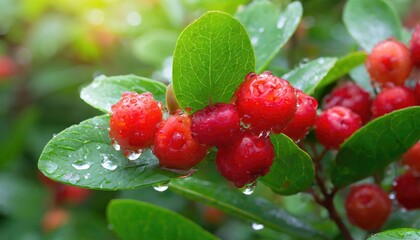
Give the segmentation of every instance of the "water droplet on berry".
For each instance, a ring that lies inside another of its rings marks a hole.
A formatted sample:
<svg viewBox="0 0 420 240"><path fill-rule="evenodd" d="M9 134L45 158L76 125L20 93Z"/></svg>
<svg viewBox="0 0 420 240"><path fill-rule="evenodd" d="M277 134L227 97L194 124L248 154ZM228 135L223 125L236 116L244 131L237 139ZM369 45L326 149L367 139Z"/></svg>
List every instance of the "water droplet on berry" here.
<svg viewBox="0 0 420 240"><path fill-rule="evenodd" d="M46 165L45 171L50 174L54 173L57 170L58 166L56 163L52 162L47 162Z"/></svg>
<svg viewBox="0 0 420 240"><path fill-rule="evenodd" d="M117 164L113 162L107 154L101 154L101 155L103 158L103 160L101 164L103 168L108 169L106 170L111 170L111 171L116 169L117 168Z"/></svg>
<svg viewBox="0 0 420 240"><path fill-rule="evenodd" d="M252 222L252 226L253 230L258 231L263 229L264 227L264 225L263 224L253 223Z"/></svg>
<svg viewBox="0 0 420 240"><path fill-rule="evenodd" d="M141 155L143 150L139 149L141 150L135 151L127 151L127 155L126 155L129 160L132 161L137 160Z"/></svg>
<svg viewBox="0 0 420 240"><path fill-rule="evenodd" d="M393 200L396 198L395 194L393 193L392 192L389 196L390 199Z"/></svg>
<svg viewBox="0 0 420 240"><path fill-rule="evenodd" d="M88 163L80 159L78 160L76 160L72 165L72 167L76 169L77 170L85 170L89 169L91 165Z"/></svg>
<svg viewBox="0 0 420 240"><path fill-rule="evenodd" d="M112 143L113 148L117 151L120 151L121 149L121 148L117 141L113 140Z"/></svg>
<svg viewBox="0 0 420 240"><path fill-rule="evenodd" d="M258 136L258 138L266 138L270 135L270 131L261 131Z"/></svg>
<svg viewBox="0 0 420 240"><path fill-rule="evenodd" d="M169 181L165 182L154 185L153 186L154 189L159 192L163 192L167 190L169 187Z"/></svg>
<svg viewBox="0 0 420 240"><path fill-rule="evenodd" d="M245 187L241 188L242 193L246 195L251 195L254 191L256 187L257 183L256 181L254 182L253 182L244 186Z"/></svg>

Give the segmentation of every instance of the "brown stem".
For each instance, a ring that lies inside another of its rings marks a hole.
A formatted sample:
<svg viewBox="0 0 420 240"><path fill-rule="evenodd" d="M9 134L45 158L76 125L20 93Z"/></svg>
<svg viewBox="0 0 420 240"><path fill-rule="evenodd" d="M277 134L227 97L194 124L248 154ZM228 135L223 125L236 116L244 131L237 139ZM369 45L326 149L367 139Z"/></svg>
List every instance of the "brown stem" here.
<svg viewBox="0 0 420 240"><path fill-rule="evenodd" d="M349 240L353 240L353 239L349 231L342 220L336 209L334 205L333 200L335 194L331 194L324 200L325 204L324 206L327 210L331 219L334 221L341 232L345 239Z"/></svg>

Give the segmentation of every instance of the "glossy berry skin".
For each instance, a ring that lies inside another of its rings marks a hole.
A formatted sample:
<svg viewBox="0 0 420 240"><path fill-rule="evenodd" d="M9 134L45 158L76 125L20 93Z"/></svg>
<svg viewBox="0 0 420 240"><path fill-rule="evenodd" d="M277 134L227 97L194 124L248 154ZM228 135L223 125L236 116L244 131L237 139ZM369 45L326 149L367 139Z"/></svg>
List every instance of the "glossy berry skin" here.
<svg viewBox="0 0 420 240"><path fill-rule="evenodd" d="M407 210L418 209L420 208L420 178L413 175L413 172L407 171L406 173L400 176L395 180L394 185L394 190L396 194L396 198L400 205L407 209Z"/></svg>
<svg viewBox="0 0 420 240"><path fill-rule="evenodd" d="M346 199L345 203L345 207L348 218L351 223L365 230L377 230L385 223L388 218L390 214L392 209L391 202L388 196L382 189L375 185L371 184L362 184L364 185L352 186L350 192Z"/></svg>
<svg viewBox="0 0 420 240"><path fill-rule="evenodd" d="M373 117L378 117L396 110L416 105L416 102L414 94L411 90L405 87L394 87L390 88L387 88L380 92L377 96L372 103L371 110Z"/></svg>
<svg viewBox="0 0 420 240"><path fill-rule="evenodd" d="M358 85L352 82L347 82L337 87L328 95L324 99L324 109L328 109L335 106L340 106L345 107L351 110L356 113L362 118L363 122L367 122L370 117L370 109L371 101L370 94Z"/></svg>
<svg viewBox="0 0 420 240"><path fill-rule="evenodd" d="M199 143L207 145L215 146L219 146L227 144L236 140L239 136L241 132L240 125L240 118L235 106L234 104L217 103L217 104L209 106L201 110L195 112L191 117L192 125L191 127L192 135Z"/></svg>
<svg viewBox="0 0 420 240"><path fill-rule="evenodd" d="M191 119L185 115L171 115L170 117L157 125L153 145L153 152L159 160L161 167L180 170L187 170L198 164L206 155L208 147L199 143L192 137L191 128Z"/></svg>
<svg viewBox="0 0 420 240"><path fill-rule="evenodd" d="M402 156L403 162L405 165L409 166L409 168L418 174L420 174L420 141L415 144Z"/></svg>
<svg viewBox="0 0 420 240"><path fill-rule="evenodd" d="M137 151L141 149L149 147L153 141L153 135L156 124L162 121L162 111L159 103L154 100L152 93L145 93L139 94L135 92L127 92L122 94L121 100L112 106L112 112L110 120L110 137L120 145L123 150Z"/></svg>
<svg viewBox="0 0 420 240"><path fill-rule="evenodd" d="M281 132L292 120L296 111L297 99L294 89L286 80L276 77L269 72L265 72L259 75L251 73L246 76L245 80L238 88L235 94L236 101L235 102L242 121L245 125L250 125L250 129L254 132L276 130L276 132Z"/></svg>
<svg viewBox="0 0 420 240"><path fill-rule="evenodd" d="M412 64L409 49L402 43L392 39L383 41L377 44L369 55L366 61L366 67L369 74L372 80L381 84L385 86L392 84L393 85L399 86L403 85L410 74L412 69Z"/></svg>
<svg viewBox="0 0 420 240"><path fill-rule="evenodd" d="M304 138L314 124L317 116L316 112L317 106L318 108L318 103L316 99L308 95L297 89L296 89L298 100L297 109L294 117L292 121L286 128L283 133L288 136L296 142Z"/></svg>
<svg viewBox="0 0 420 240"><path fill-rule="evenodd" d="M411 59L413 63L413 65L419 68L420 66L420 25L419 23L416 27L411 39L409 43L409 46L411 55Z"/></svg>
<svg viewBox="0 0 420 240"><path fill-rule="evenodd" d="M17 70L17 66L16 64L10 57L6 56L0 56L0 78L4 78L9 77L15 74Z"/></svg>
<svg viewBox="0 0 420 240"><path fill-rule="evenodd" d="M322 144L327 148L338 149L341 144L357 130L361 127L362 123L360 116L349 109L344 107L335 106L322 112L318 118L315 123L315 133L318 140Z"/></svg>
<svg viewBox="0 0 420 240"><path fill-rule="evenodd" d="M235 143L218 148L216 159L216 164L217 168L221 174L223 176L228 180L234 183L237 187L241 188L250 183L254 182L259 177L267 174L273 162L274 156L274 151L272 143L268 137L259 137L248 132L243 134L241 138L236 141Z"/></svg>

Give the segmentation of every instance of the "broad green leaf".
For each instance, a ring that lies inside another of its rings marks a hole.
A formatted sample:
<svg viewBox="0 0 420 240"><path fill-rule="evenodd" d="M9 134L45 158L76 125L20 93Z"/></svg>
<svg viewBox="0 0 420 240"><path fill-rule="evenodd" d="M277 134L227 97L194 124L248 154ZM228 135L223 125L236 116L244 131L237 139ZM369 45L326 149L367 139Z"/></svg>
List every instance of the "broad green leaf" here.
<svg viewBox="0 0 420 240"><path fill-rule="evenodd" d="M145 151L137 160L130 161L123 155L121 151L116 151L111 145L111 141L108 134L109 116L103 115L86 120L77 125L71 126L54 137L45 147L40 157L38 164L38 168L48 177L52 179L63 183L80 187L104 190L112 190L129 189L161 183L169 180L170 173L159 169L157 158L152 154L150 150Z"/></svg>
<svg viewBox="0 0 420 240"><path fill-rule="evenodd" d="M337 155L332 177L333 183L338 186L343 186L364 178L369 176L378 171L385 168L388 164L396 160L414 144L420 139L420 107L412 107L398 110L374 120L357 131L348 139L343 143Z"/></svg>
<svg viewBox="0 0 420 240"><path fill-rule="evenodd" d="M131 200L114 200L108 205L107 212L108 221L113 225L113 229L122 240L155 239L181 240L210 239L217 239L217 238L190 220L176 213L149 203Z"/></svg>
<svg viewBox="0 0 420 240"><path fill-rule="evenodd" d="M182 108L189 108L193 111L206 107L211 102L229 102L235 90L243 80L246 74L255 71L255 59L253 49L247 33L245 29L239 22L230 15L222 12L213 11L205 14L186 28L179 37L174 54L173 65L173 83L175 95L179 103Z"/></svg>
<svg viewBox="0 0 420 240"><path fill-rule="evenodd" d="M344 76L350 72L350 71L364 62L367 56L368 55L364 52L353 52L337 60L334 66L328 73L319 83L316 87L316 91L330 84Z"/></svg>
<svg viewBox="0 0 420 240"><path fill-rule="evenodd" d="M287 213L277 205L263 198L252 196L246 196L236 189L230 188L224 185L199 179L195 177L188 177L190 178L172 180L170 184L171 189L186 197L195 201L199 201L218 208L228 213L263 225L277 231L285 233L303 239L324 239L323 235L306 223Z"/></svg>
<svg viewBox="0 0 420 240"><path fill-rule="evenodd" d="M296 88L301 90L307 94L312 95L314 91L317 86L327 75L329 71L333 68L337 61L337 58L318 58L300 66L294 69L290 72L282 76L282 78L286 79Z"/></svg>
<svg viewBox="0 0 420 240"><path fill-rule="evenodd" d="M419 229L407 228L400 228L398 229L393 229L378 233L373 235L366 240L416 240L420 239L420 231Z"/></svg>
<svg viewBox="0 0 420 240"><path fill-rule="evenodd" d="M352 70L349 75L354 81L364 89L369 92L373 95L374 94L374 90L371 83L370 77L364 65L360 65Z"/></svg>
<svg viewBox="0 0 420 240"><path fill-rule="evenodd" d="M401 39L402 26L398 16L394 9L386 2L382 0L349 0L344 8L343 20L349 32L364 50L370 52L377 43L391 37L396 37L397 39Z"/></svg>
<svg viewBox="0 0 420 240"><path fill-rule="evenodd" d="M276 5L268 1L262 0L264 1L256 1L252 3L242 11L235 15L246 28L251 39L251 42L254 48L256 61L256 71L260 73L265 70L266 67L294 33L301 19L303 10L300 2L291 2L284 11L280 13Z"/></svg>
<svg viewBox="0 0 420 240"><path fill-rule="evenodd" d="M298 147L292 140L283 134L271 135L271 140L274 146L276 156L273 165L272 165L268 174L260 179L263 183L271 188L276 192L280 194L289 195L297 193L308 188L312 185L314 177L314 169L312 161L309 155Z"/></svg>
<svg viewBox="0 0 420 240"><path fill-rule="evenodd" d="M149 79L133 75L115 76L109 77L101 75L94 79L92 83L82 89L80 96L86 103L104 112L110 112L112 105L119 101L123 92L134 91L140 93L151 92L156 100L165 103L165 98L166 86L162 83Z"/></svg>

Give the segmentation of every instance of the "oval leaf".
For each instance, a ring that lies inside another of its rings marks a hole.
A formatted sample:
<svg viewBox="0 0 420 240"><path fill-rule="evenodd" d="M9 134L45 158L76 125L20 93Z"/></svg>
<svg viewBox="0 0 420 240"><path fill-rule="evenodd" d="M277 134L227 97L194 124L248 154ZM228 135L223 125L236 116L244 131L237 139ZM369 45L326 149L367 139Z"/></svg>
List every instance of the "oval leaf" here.
<svg viewBox="0 0 420 240"><path fill-rule="evenodd" d="M370 52L377 43L390 37L396 37L397 39L401 39L401 34L402 28L401 23L397 14L389 4L383 0L349 0L346 5L344 10L343 21L349 32L362 48L369 52Z"/></svg>
<svg viewBox="0 0 420 240"><path fill-rule="evenodd" d="M352 70L349 74L352 79L365 90L371 93L371 95L376 95L372 86L369 74L368 73L365 66L364 65L360 65Z"/></svg>
<svg viewBox="0 0 420 240"><path fill-rule="evenodd" d="M271 202L263 198L252 196L246 196L236 189L227 187L222 184L201 180L195 177L191 177L186 179L180 179L172 180L170 184L171 189L186 197L195 201L199 201L218 208L226 212L239 217L256 222L277 231L286 233L290 235L303 239L324 239L323 235L306 223L280 209L278 205Z"/></svg>
<svg viewBox="0 0 420 240"><path fill-rule="evenodd" d="M367 177L380 170L385 168L388 164L394 161L420 139L420 107L410 107L390 113L371 122L357 131L341 145L340 149L337 155L332 177L333 183L338 186L343 186Z"/></svg>
<svg viewBox="0 0 420 240"><path fill-rule="evenodd" d="M308 188L312 185L314 177L314 167L311 159L309 155L298 147L292 140L283 134L275 135L271 134L271 140L274 146L276 156L273 165L272 165L268 174L260 179L263 183L271 188L276 192L280 194L289 195L297 193Z"/></svg>
<svg viewBox="0 0 420 240"><path fill-rule="evenodd" d="M368 238L367 240L416 240L420 239L420 231L419 229L405 228L401 228L397 229L394 229L375 234Z"/></svg>
<svg viewBox="0 0 420 240"><path fill-rule="evenodd" d="M294 69L290 72L282 76L282 78L287 79L294 87L299 89L309 95L313 94L315 89L318 84L328 73L334 66L337 62L337 58L318 58L300 66Z"/></svg>
<svg viewBox="0 0 420 240"><path fill-rule="evenodd" d="M196 239L213 240L217 238L190 220L174 212L168 210L148 203L131 200L112 200L107 208L107 217L110 224L112 224L114 230L121 239L126 240L150 239L187 240L189 239L194 240Z"/></svg>
<svg viewBox="0 0 420 240"><path fill-rule="evenodd" d="M175 95L179 103L182 108L189 108L193 111L206 107L209 103L222 102L229 102L235 90L242 81L247 73L255 71L255 59L253 49L247 33L244 27L238 21L228 14L220 12L208 12L190 25L183 31L178 40L173 59L173 83Z"/></svg>
<svg viewBox="0 0 420 240"><path fill-rule="evenodd" d="M241 12L235 15L246 28L251 39L251 42L254 48L256 61L256 72L262 72L291 37L295 31L301 19L303 10L300 2L293 2L288 5L284 12L280 13L276 6L268 1L257 1L252 3Z"/></svg>
<svg viewBox="0 0 420 240"><path fill-rule="evenodd" d="M82 89L80 96L86 103L104 112L111 112L111 106L120 100L122 93L129 91L134 91L140 93L147 92L151 92L156 100L165 103L165 97L166 87L163 83L149 79L133 75L117 76L109 77L101 75L94 79L92 83Z"/></svg>
<svg viewBox="0 0 420 240"><path fill-rule="evenodd" d="M55 136L45 147L40 157L38 164L38 168L48 177L54 180L67 184L85 188L89 188L103 190L112 190L129 189L161 183L169 180L170 173L162 170L158 167L158 160L149 150L145 151L138 160L130 161L124 156L121 151L116 151L111 145L111 141L108 134L109 116L105 115L86 120L77 125L72 126Z"/></svg>

